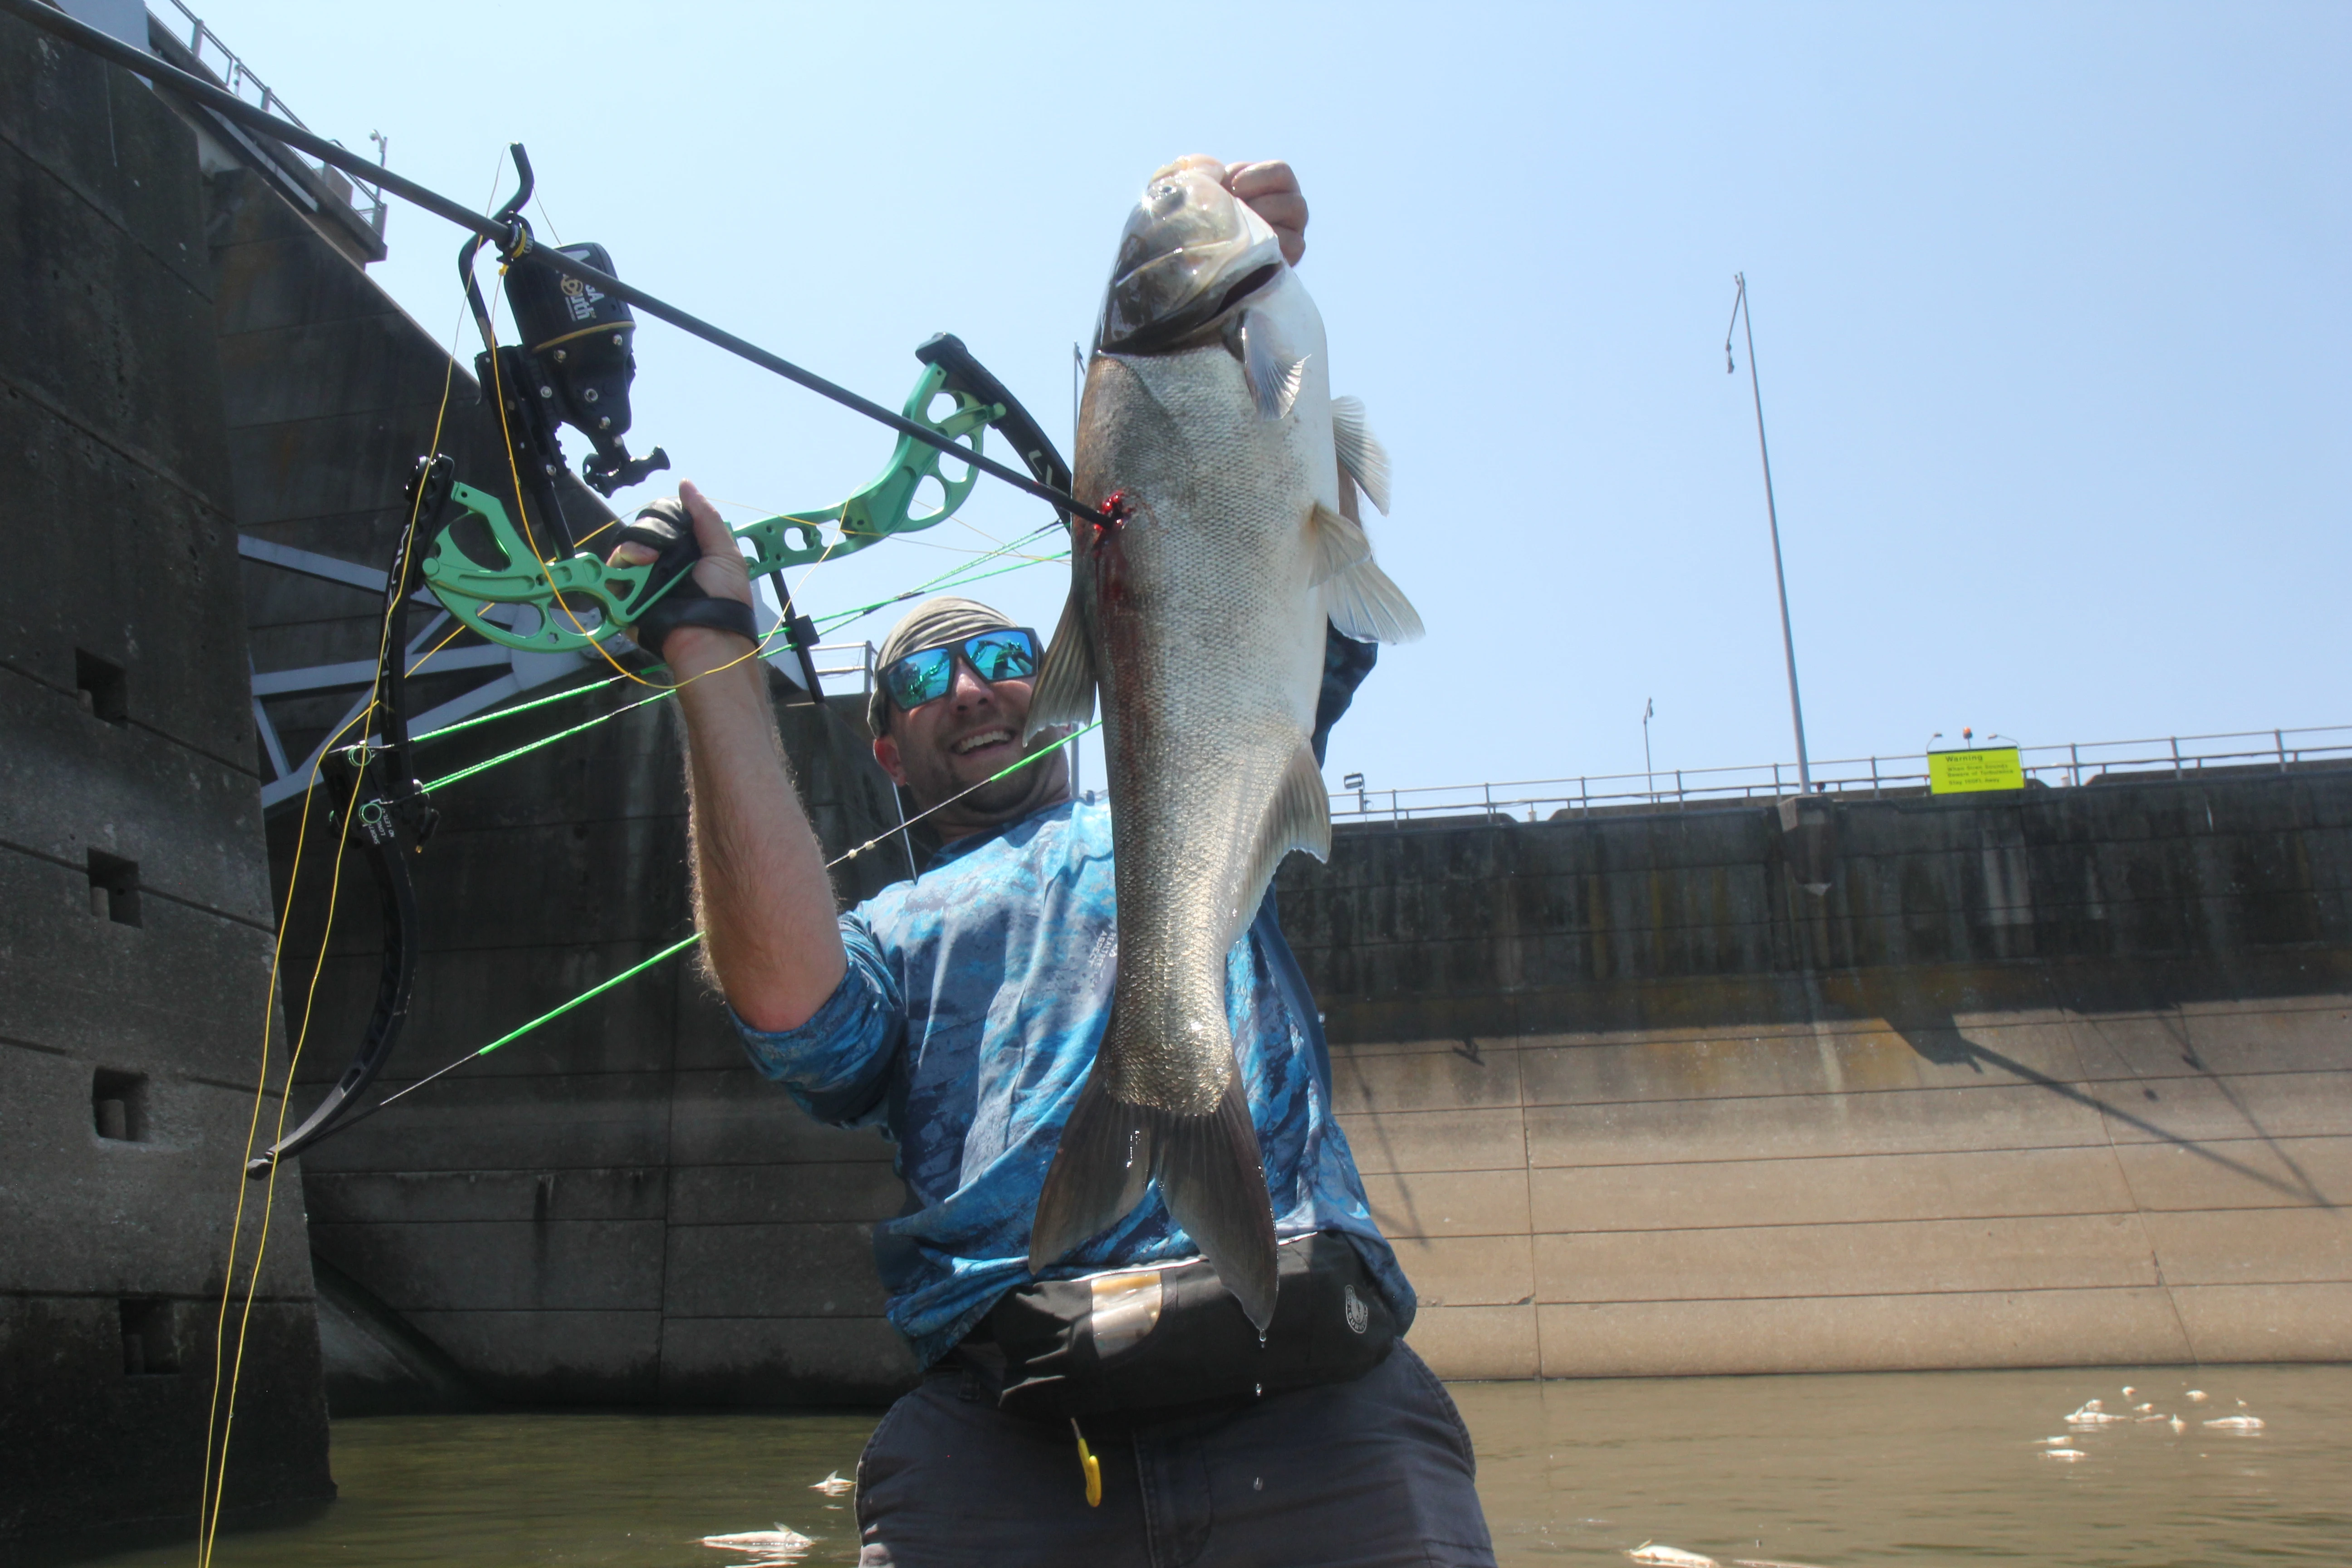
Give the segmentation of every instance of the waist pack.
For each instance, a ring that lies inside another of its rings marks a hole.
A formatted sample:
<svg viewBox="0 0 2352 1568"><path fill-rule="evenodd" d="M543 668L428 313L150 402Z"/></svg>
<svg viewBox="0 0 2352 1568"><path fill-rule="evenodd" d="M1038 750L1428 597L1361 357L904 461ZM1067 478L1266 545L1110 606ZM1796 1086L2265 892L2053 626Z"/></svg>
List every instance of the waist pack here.
<svg viewBox="0 0 2352 1568"><path fill-rule="evenodd" d="M1003 1411L1046 1418L1218 1405L1360 1376L1386 1358L1396 1338L1395 1319L1345 1237L1319 1232L1279 1246L1276 1305L1263 1339L1208 1262L1201 1260L1032 1284L1003 1298L961 1349L962 1359Z"/></svg>

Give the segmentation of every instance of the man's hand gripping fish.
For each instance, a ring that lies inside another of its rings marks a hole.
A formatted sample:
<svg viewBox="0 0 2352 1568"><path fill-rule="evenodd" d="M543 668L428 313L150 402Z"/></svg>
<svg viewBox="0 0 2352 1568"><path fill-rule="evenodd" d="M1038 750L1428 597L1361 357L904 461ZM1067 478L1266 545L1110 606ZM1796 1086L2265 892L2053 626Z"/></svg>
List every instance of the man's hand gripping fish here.
<svg viewBox="0 0 2352 1568"><path fill-rule="evenodd" d="M1355 400L1330 398L1321 317L1265 223L1224 188L1217 163L1190 158L1155 174L1123 230L1085 385L1076 450L1076 495L1092 505L1116 496L1117 521L1073 521L1073 589L1034 688L1027 734L1087 721L1100 688L1115 842L1118 961L1108 1029L1044 1186L1030 1243L1029 1267L1040 1271L1132 1210L1155 1178L1163 1202L1263 1332L1276 1307L1276 1237L1259 1145L1234 1057L1226 997L1227 954L1250 923L1281 859L1293 848L1328 858L1328 799L1311 745L1328 623L1357 640L1404 641L1422 634L1418 615L1377 564L1350 504L1357 486L1386 512L1389 467Z"/></svg>

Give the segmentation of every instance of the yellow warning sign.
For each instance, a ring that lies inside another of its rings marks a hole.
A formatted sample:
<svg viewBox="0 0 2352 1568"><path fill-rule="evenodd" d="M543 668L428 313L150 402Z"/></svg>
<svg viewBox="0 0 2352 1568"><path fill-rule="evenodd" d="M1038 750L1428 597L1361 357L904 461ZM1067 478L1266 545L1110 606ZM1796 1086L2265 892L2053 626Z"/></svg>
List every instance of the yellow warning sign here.
<svg viewBox="0 0 2352 1568"><path fill-rule="evenodd" d="M2017 747L1940 751L1927 752L1931 795L2021 789L2026 784Z"/></svg>

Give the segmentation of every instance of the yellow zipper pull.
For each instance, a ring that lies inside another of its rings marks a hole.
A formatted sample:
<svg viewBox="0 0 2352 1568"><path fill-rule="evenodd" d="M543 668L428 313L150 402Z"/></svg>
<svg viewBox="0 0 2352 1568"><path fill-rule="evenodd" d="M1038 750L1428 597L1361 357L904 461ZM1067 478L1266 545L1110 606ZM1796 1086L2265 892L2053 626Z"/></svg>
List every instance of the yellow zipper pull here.
<svg viewBox="0 0 2352 1568"><path fill-rule="evenodd" d="M1076 1439L1077 1453L1085 1478L1087 1500L1089 1507L1099 1507L1102 1496L1102 1488L1099 1461L1092 1453L1076 1419L1071 1417L1071 1426Z"/></svg>

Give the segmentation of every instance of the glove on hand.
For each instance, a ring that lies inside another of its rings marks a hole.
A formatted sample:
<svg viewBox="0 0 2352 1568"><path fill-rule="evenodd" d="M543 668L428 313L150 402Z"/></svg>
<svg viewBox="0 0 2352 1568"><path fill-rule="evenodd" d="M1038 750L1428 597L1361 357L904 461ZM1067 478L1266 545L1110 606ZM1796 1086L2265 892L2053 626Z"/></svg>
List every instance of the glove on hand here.
<svg viewBox="0 0 2352 1568"><path fill-rule="evenodd" d="M739 600L712 598L689 575L701 555L690 518L679 499L667 496L641 509L633 521L620 531L619 542L642 544L658 552L650 582L656 585L676 579L676 585L646 610L629 632L633 640L657 658L663 658L662 646L670 633L683 626L706 626L734 633L756 643L759 635L751 606Z"/></svg>

